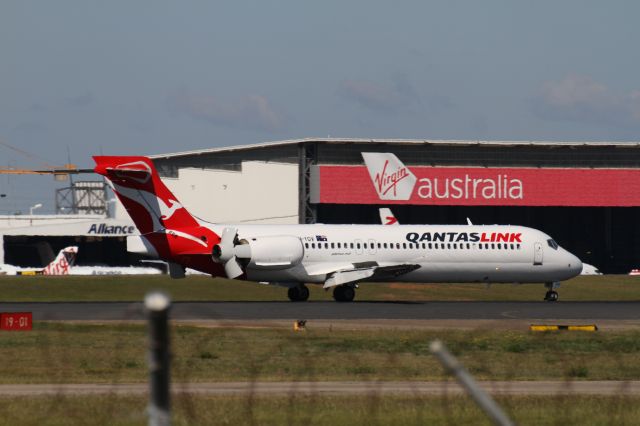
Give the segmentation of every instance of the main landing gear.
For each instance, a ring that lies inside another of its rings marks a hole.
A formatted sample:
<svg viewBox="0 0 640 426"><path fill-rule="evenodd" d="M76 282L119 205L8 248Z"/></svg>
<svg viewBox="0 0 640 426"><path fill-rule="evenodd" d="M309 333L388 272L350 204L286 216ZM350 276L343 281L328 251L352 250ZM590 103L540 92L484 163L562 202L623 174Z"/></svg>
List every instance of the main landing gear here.
<svg viewBox="0 0 640 426"><path fill-rule="evenodd" d="M338 302L353 302L355 295L355 290L352 286L348 285L343 285L339 286L336 286L333 291L333 298Z"/></svg>
<svg viewBox="0 0 640 426"><path fill-rule="evenodd" d="M295 286L288 289L288 298L293 302L300 302L307 301L309 297L309 289L303 284Z"/></svg>
<svg viewBox="0 0 640 426"><path fill-rule="evenodd" d="M545 296L544 300L548 302L554 302L558 300L558 293L554 290L560 286L560 283L556 282L547 282L549 283L545 283L545 286L548 290L545 295Z"/></svg>

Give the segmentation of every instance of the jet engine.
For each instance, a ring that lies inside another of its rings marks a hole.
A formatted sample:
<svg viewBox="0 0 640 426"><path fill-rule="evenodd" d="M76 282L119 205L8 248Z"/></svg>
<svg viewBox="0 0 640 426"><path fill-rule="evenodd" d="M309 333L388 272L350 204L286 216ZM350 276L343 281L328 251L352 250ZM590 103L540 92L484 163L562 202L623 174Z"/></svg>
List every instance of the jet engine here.
<svg viewBox="0 0 640 426"><path fill-rule="evenodd" d="M235 278L243 274L246 268L269 270L279 270L289 268L301 262L304 252L301 240L293 236L269 236L244 239L239 239L235 228L224 228L219 244L213 246L212 257L214 261L223 264L228 278Z"/></svg>

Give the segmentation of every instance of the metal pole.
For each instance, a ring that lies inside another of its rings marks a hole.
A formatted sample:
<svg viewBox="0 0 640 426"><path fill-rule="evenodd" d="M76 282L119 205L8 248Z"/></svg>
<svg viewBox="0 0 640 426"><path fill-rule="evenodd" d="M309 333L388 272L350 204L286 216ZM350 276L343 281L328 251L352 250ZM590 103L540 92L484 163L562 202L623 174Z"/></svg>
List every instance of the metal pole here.
<svg viewBox="0 0 640 426"><path fill-rule="evenodd" d="M514 426L515 424L502 410L492 398L482 389L468 372L462 365L447 349L441 341L437 340L430 343L430 350L436 357L448 372L455 376L455 377L460 384L475 401L491 420L495 424L501 426Z"/></svg>
<svg viewBox="0 0 640 426"><path fill-rule="evenodd" d="M149 419L148 426L170 426L170 391L169 369L170 357L169 350L168 317L170 302L168 295L158 292L153 292L145 295L144 305L148 314L149 324L149 349L148 358L150 378L150 400L148 408Z"/></svg>

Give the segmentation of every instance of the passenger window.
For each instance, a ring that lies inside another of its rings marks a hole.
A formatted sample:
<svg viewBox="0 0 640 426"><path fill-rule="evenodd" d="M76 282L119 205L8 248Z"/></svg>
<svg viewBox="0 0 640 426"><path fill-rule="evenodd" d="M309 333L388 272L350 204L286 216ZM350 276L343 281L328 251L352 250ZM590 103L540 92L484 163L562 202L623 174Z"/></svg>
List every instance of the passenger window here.
<svg viewBox="0 0 640 426"><path fill-rule="evenodd" d="M510 249L513 250L514 248L514 244L510 244Z"/></svg>
<svg viewBox="0 0 640 426"><path fill-rule="evenodd" d="M396 249L400 249L400 243L396 243Z"/></svg>
<svg viewBox="0 0 640 426"><path fill-rule="evenodd" d="M350 243L350 248L353 249L354 247L354 243Z"/></svg>
<svg viewBox="0 0 640 426"><path fill-rule="evenodd" d="M328 249L329 248L329 244L327 243L324 244L325 249Z"/></svg>
<svg viewBox="0 0 640 426"><path fill-rule="evenodd" d="M470 243L466 243L466 248L469 249L470 249Z"/></svg>
<svg viewBox="0 0 640 426"><path fill-rule="evenodd" d="M516 244L518 245L516 246L519 251L521 247L521 245L520 244Z"/></svg>
<svg viewBox="0 0 640 426"><path fill-rule="evenodd" d="M451 245L449 242L447 245L447 249L451 249Z"/></svg>
<svg viewBox="0 0 640 426"><path fill-rule="evenodd" d="M377 248L380 249L381 249L381 245L382 247L381 243L377 243Z"/></svg>
<svg viewBox="0 0 640 426"><path fill-rule="evenodd" d="M482 244L478 244L478 248L480 249L484 248L482 246Z"/></svg>
<svg viewBox="0 0 640 426"><path fill-rule="evenodd" d="M308 249L309 247L309 243L305 243L305 248Z"/></svg>
<svg viewBox="0 0 640 426"><path fill-rule="evenodd" d="M360 249L361 248L361 244L359 243L357 243L356 246L357 249Z"/></svg>
<svg viewBox="0 0 640 426"><path fill-rule="evenodd" d="M431 249L432 249L432 243L428 243L428 248Z"/></svg>
<svg viewBox="0 0 640 426"><path fill-rule="evenodd" d="M387 243L383 243L383 248L386 249L387 249Z"/></svg>
<svg viewBox="0 0 640 426"><path fill-rule="evenodd" d="M313 250L314 248L315 250L315 243L312 243L311 245Z"/></svg>
<svg viewBox="0 0 640 426"><path fill-rule="evenodd" d="M337 244L337 248L340 249L341 247L341 243L338 242Z"/></svg>
<svg viewBox="0 0 640 426"><path fill-rule="evenodd" d="M457 249L457 243L454 243L453 246L454 249Z"/></svg>
<svg viewBox="0 0 640 426"><path fill-rule="evenodd" d="M497 246L498 249L501 249L502 248L500 243L498 243Z"/></svg>
<svg viewBox="0 0 640 426"><path fill-rule="evenodd" d="M331 246L331 248L334 249L335 247L335 245L332 241Z"/></svg>
<svg viewBox="0 0 640 426"><path fill-rule="evenodd" d="M368 248L367 243L363 243L363 248L366 249Z"/></svg>

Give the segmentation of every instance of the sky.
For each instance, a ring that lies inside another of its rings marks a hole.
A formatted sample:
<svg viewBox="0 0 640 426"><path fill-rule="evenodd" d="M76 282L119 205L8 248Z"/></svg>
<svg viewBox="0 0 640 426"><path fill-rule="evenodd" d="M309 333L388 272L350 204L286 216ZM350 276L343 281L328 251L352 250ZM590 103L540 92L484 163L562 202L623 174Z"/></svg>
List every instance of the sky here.
<svg viewBox="0 0 640 426"><path fill-rule="evenodd" d="M92 154L153 154L306 137L415 138L423 139L598 141L638 141L640 132L640 1L404 1L394 2L370 0L307 2L299 1L52 1L6 0L0 6L0 167L38 168L71 162L81 167L92 167ZM30 206L43 203L37 214L54 211L54 189L61 186L48 177L0 176L0 214L28 212Z"/></svg>

